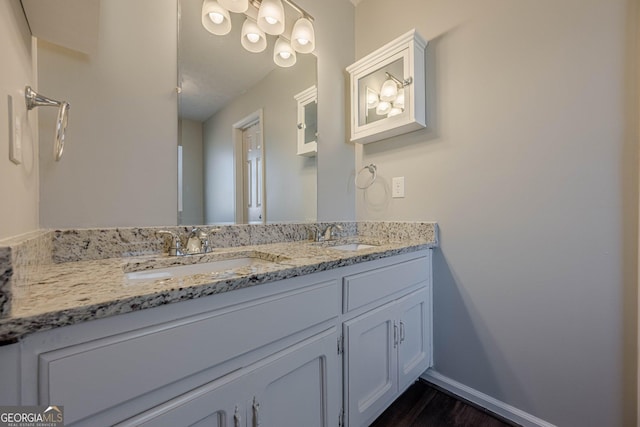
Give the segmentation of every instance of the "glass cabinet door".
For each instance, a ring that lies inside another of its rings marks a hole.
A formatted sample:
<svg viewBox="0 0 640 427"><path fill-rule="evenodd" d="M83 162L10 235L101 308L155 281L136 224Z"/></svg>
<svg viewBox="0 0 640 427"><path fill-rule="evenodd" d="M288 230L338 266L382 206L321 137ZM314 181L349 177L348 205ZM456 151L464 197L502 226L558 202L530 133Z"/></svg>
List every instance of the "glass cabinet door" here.
<svg viewBox="0 0 640 427"><path fill-rule="evenodd" d="M351 142L366 143L387 138L426 127L425 84L425 49L427 44L414 29L413 30L373 52L347 68L350 74L351 88Z"/></svg>
<svg viewBox="0 0 640 427"><path fill-rule="evenodd" d="M303 156L315 156L317 152L317 89L315 85L294 96L297 103L297 116L298 120L297 127L297 154Z"/></svg>

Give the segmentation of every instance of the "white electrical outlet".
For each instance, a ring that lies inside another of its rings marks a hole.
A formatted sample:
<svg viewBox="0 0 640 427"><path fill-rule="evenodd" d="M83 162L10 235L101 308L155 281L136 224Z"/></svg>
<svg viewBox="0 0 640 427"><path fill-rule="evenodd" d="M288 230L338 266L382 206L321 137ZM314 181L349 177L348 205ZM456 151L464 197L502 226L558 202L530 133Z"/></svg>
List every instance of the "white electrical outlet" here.
<svg viewBox="0 0 640 427"><path fill-rule="evenodd" d="M22 125L19 114L17 114L14 108L12 96L10 94L8 98L9 132L9 159L17 165L22 163Z"/></svg>
<svg viewBox="0 0 640 427"><path fill-rule="evenodd" d="M392 180L392 197L395 198L404 198L405 196L405 188L404 190L405 178L403 177L393 177Z"/></svg>

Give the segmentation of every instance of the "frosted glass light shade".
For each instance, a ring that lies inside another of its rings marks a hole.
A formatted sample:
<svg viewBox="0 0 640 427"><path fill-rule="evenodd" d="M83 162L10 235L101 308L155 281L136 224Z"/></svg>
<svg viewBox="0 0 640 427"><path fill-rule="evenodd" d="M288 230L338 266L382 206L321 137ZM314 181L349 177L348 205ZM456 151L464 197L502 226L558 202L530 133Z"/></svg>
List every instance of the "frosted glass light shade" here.
<svg viewBox="0 0 640 427"><path fill-rule="evenodd" d="M279 37L276 41L274 48L274 53L273 57L276 64L281 67L290 67L295 64L297 59L295 50L291 46L287 41Z"/></svg>
<svg viewBox="0 0 640 427"><path fill-rule="evenodd" d="M297 52L304 53L311 53L315 48L315 36L313 24L308 18L301 18L296 21L292 30L291 41L292 46Z"/></svg>
<svg viewBox="0 0 640 427"><path fill-rule="evenodd" d="M405 105L405 92L404 88L397 90L397 95L395 100L393 102L393 107L399 108L400 109L404 109Z"/></svg>
<svg viewBox="0 0 640 427"><path fill-rule="evenodd" d="M258 25L265 33L273 35L279 35L283 33L285 28L285 19L284 8L281 0L263 0L259 8L257 21Z"/></svg>
<svg viewBox="0 0 640 427"><path fill-rule="evenodd" d="M392 102L397 98L398 90L396 82L391 79L387 79L383 84L380 93L380 101Z"/></svg>
<svg viewBox="0 0 640 427"><path fill-rule="evenodd" d="M267 47L267 43L265 34L258 26L256 22L247 18L243 25L241 33L241 44L248 52L257 53L264 51Z"/></svg>
<svg viewBox="0 0 640 427"><path fill-rule="evenodd" d="M373 89L369 88L367 88L366 95L367 109L372 109L377 107L379 103L379 97L377 93Z"/></svg>
<svg viewBox="0 0 640 427"><path fill-rule="evenodd" d="M202 24L206 30L215 35L225 35L229 33L231 29L231 23L229 13L229 11L220 5L217 0L204 0L202 10Z"/></svg>
<svg viewBox="0 0 640 427"><path fill-rule="evenodd" d="M396 107L392 107L387 115L387 117L392 117L400 114L404 111L400 108Z"/></svg>
<svg viewBox="0 0 640 427"><path fill-rule="evenodd" d="M391 105L389 102L385 101L380 101L376 109L376 114L379 115L387 115L391 110Z"/></svg>
<svg viewBox="0 0 640 427"><path fill-rule="evenodd" d="M220 5L226 9L230 12L239 13L244 13L248 8L249 4L248 0L218 0Z"/></svg>

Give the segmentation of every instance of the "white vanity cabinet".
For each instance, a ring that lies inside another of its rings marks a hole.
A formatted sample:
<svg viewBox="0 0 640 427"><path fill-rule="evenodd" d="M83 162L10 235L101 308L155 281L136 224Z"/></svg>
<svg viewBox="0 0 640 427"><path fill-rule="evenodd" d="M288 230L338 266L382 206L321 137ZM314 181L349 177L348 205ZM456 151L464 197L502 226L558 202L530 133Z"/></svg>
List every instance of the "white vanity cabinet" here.
<svg viewBox="0 0 640 427"><path fill-rule="evenodd" d="M1 404L33 405L64 405L66 426L116 425L120 426L319 427L365 427L428 367L431 361L431 250L421 250L164 306L142 310L27 335L20 342L0 348L1 372L19 372L3 386L16 391L0 395L17 397Z"/></svg>
<svg viewBox="0 0 640 427"><path fill-rule="evenodd" d="M117 425L121 427L128 426L171 427L178 426L241 427L266 426L297 427L301 426L326 427L335 425L335 412L329 413L330 407L335 409L337 401L327 394L338 390L337 377L329 373L338 372L337 362L338 358L335 346L337 337L336 328L332 328L259 362L204 385Z"/></svg>
<svg viewBox="0 0 640 427"><path fill-rule="evenodd" d="M345 279L346 293L354 294L352 299L369 299L372 293L366 291L367 287L375 290L379 300L368 305L371 309L344 322L345 355L344 404L349 427L367 426L388 407L390 403L422 374L431 365L431 342L430 265L424 257Z"/></svg>
<svg viewBox="0 0 640 427"><path fill-rule="evenodd" d="M166 306L84 323L27 336L22 343L22 404L64 405L66 426L126 425L185 426L217 420L219 426L235 426L234 415L241 421L249 419L255 398L255 416L267 421L282 410L280 405L303 401L308 408L315 408L315 418L323 421L318 426L333 426L328 419L336 420L339 412L340 376L336 347L340 307L338 280L332 272L322 272ZM261 426L276 425L296 427L301 424L271 424L261 420ZM328 400L325 393L336 397Z"/></svg>

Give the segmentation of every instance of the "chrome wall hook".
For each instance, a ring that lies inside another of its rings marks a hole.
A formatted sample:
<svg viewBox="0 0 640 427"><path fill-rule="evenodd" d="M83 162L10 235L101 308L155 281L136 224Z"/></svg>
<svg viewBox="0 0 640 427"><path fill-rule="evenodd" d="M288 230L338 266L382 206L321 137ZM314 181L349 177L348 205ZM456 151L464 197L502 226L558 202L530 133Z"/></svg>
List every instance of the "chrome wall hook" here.
<svg viewBox="0 0 640 427"><path fill-rule="evenodd" d="M54 140L54 156L56 161L60 160L63 154L66 130L68 119L68 113L71 105L65 101L59 101L49 98L34 91L30 86L25 86L25 99L27 110L42 106L51 106L58 107L58 112L57 116Z"/></svg>

